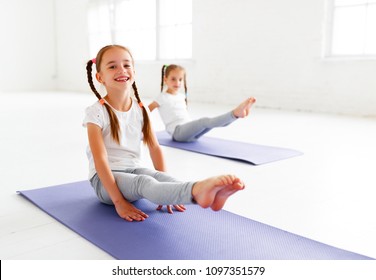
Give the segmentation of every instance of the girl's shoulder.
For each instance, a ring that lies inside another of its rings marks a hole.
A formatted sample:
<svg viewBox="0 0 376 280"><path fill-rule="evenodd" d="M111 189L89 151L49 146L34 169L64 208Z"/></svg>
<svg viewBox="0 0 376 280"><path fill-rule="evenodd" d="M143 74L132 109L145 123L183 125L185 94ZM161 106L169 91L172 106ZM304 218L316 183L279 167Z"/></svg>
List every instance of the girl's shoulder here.
<svg viewBox="0 0 376 280"><path fill-rule="evenodd" d="M102 109L103 107L103 105L98 101L100 100L96 101L87 107L86 109L93 108L98 109Z"/></svg>
<svg viewBox="0 0 376 280"><path fill-rule="evenodd" d="M132 97L132 105L130 111L134 113L142 118L143 118L143 115L142 110L143 110L140 106L140 105L136 99ZM148 106L142 105L148 112L149 114L149 111Z"/></svg>
<svg viewBox="0 0 376 280"><path fill-rule="evenodd" d="M98 114L103 115L105 110L104 106L98 101L96 101L85 109L86 114Z"/></svg>
<svg viewBox="0 0 376 280"><path fill-rule="evenodd" d="M85 112L84 125L89 122L92 123L96 124L101 127L105 127L104 126L106 122L106 116L105 118L106 113L104 110L104 106L99 103L99 100L91 105L87 107L86 106Z"/></svg>

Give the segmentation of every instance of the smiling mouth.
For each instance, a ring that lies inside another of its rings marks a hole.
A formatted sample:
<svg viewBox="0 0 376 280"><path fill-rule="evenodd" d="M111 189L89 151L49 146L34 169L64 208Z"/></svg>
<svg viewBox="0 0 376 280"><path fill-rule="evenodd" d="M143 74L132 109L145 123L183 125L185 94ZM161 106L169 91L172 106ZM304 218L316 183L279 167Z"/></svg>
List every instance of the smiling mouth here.
<svg viewBox="0 0 376 280"><path fill-rule="evenodd" d="M120 82L125 82L129 80L129 77L119 77L114 80Z"/></svg>

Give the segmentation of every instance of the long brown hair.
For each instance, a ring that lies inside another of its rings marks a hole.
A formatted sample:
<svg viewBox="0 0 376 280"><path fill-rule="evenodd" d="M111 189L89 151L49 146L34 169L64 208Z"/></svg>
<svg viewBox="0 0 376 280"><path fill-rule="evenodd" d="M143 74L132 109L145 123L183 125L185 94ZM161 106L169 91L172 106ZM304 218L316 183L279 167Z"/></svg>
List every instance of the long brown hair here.
<svg viewBox="0 0 376 280"><path fill-rule="evenodd" d="M151 145L153 144L152 137L152 133L150 121L148 114L145 108L142 104L135 82L132 85L133 90L138 103L142 109L143 117L143 126L142 130L143 134L143 142L146 144ZM109 115L111 132L111 136L115 142L120 143L120 128L118 119L115 113L112 109L107 103L103 103ZM107 50L114 48L120 48L129 53L132 59L132 64L134 67L134 62L133 57L129 49L123 46L119 45L109 45L102 48L98 53L95 59L96 70L99 74L101 67L101 61L104 54ZM94 60L89 60L86 65L87 75L88 82L91 89L95 95L98 99L98 100L102 100L102 97L95 87L92 76L92 65L94 64Z"/></svg>
<svg viewBox="0 0 376 280"><path fill-rule="evenodd" d="M163 90L164 84L164 80L165 76L167 78L170 72L174 70L180 70L184 72L184 84L185 96L185 100L186 104L188 103L187 98L187 87L186 76L186 72L184 68L182 66L174 64L169 64L171 65L164 65L162 66L161 77L161 93Z"/></svg>

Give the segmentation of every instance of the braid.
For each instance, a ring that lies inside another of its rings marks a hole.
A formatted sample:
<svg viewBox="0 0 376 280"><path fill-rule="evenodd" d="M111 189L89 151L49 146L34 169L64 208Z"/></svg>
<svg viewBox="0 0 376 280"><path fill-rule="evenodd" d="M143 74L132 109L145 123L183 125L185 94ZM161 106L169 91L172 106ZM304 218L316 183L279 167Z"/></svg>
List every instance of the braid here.
<svg viewBox="0 0 376 280"><path fill-rule="evenodd" d="M88 82L91 89L98 99L99 101L102 98L98 91L97 91L93 82L92 75L92 69L93 61L91 60L89 60L86 67L87 73Z"/></svg>
<svg viewBox="0 0 376 280"><path fill-rule="evenodd" d="M142 130L144 137L143 142L151 146L153 143L151 135L152 135L152 131L149 117L147 112L144 106L143 106L137 90L136 84L135 81L132 85L133 91L134 89L134 94L136 98L138 103L141 107L142 108L143 118L144 122Z"/></svg>
<svg viewBox="0 0 376 280"><path fill-rule="evenodd" d="M105 108L106 108L109 115L111 132L111 135L113 139L116 143L120 144L120 135L119 133L120 127L118 119L115 113L107 103L104 103Z"/></svg>
<svg viewBox="0 0 376 280"><path fill-rule="evenodd" d="M165 65L163 65L162 69L161 73L162 71L161 76L161 92L163 91L164 81L165 72L165 68L167 68L167 66Z"/></svg>
<svg viewBox="0 0 376 280"><path fill-rule="evenodd" d="M111 134L112 137L115 142L120 143L120 135L119 133L120 127L118 119L116 115L109 105L106 103L102 104L104 105L109 115L110 122ZM102 98L100 94L95 87L92 77L92 69L93 61L89 60L86 67L87 73L88 82L91 89L95 95L100 101Z"/></svg>
<svg viewBox="0 0 376 280"><path fill-rule="evenodd" d="M186 72L184 72L184 83L185 97L185 102L187 106L188 104L188 103L187 96L188 98L187 89L186 76Z"/></svg>

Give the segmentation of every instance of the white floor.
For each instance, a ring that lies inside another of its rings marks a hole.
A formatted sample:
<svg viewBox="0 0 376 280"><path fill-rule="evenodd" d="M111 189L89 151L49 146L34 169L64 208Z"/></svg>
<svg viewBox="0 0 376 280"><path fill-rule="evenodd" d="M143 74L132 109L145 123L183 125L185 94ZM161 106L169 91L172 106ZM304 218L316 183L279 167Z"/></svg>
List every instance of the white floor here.
<svg viewBox="0 0 376 280"><path fill-rule="evenodd" d="M334 246L376 258L376 189L376 120L360 118L297 112L274 111L255 107L250 117L236 122L230 126L211 131L209 135L261 144L295 149L305 152L302 156L259 166L255 166L223 159L163 147L167 161L169 172L176 177L189 180L199 179L222 173L234 173L243 179L248 187L244 191L233 196L226 205L225 209L261 222ZM1 105L0 118L1 129L0 162L0 259L40 259L64 260L69 259L113 259L109 255L68 229L17 194L16 191L60 184L87 179L87 163L85 155L86 131L81 126L84 108L96 100L92 94L60 92L32 93L22 93L0 94ZM214 115L229 110L230 106L217 106L192 103L190 107L192 116ZM155 129L163 129L157 112L152 113ZM262 106L262 100L258 100L258 105Z"/></svg>

